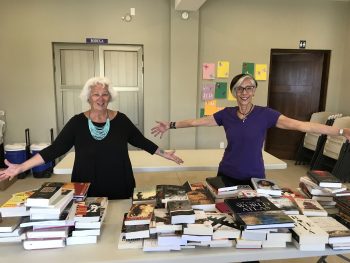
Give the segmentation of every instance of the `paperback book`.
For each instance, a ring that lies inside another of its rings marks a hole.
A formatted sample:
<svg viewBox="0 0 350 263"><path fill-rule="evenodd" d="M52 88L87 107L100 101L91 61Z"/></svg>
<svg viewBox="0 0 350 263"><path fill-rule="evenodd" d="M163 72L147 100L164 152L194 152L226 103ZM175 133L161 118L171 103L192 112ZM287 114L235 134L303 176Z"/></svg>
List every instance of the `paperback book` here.
<svg viewBox="0 0 350 263"><path fill-rule="evenodd" d="M341 181L328 171L316 170L310 170L312 171L308 171L307 174L315 183L322 187L339 188L343 187Z"/></svg>
<svg viewBox="0 0 350 263"><path fill-rule="evenodd" d="M280 187L272 180L264 178L251 178L251 181L253 185L255 190L260 194L264 194L276 196L280 196L282 195L282 191Z"/></svg>
<svg viewBox="0 0 350 263"><path fill-rule="evenodd" d="M47 183L43 183L41 187L37 190L29 197L27 198L26 202L26 206L31 207L31 206L40 207L48 207L57 197L61 195L63 183L57 182L45 182Z"/></svg>

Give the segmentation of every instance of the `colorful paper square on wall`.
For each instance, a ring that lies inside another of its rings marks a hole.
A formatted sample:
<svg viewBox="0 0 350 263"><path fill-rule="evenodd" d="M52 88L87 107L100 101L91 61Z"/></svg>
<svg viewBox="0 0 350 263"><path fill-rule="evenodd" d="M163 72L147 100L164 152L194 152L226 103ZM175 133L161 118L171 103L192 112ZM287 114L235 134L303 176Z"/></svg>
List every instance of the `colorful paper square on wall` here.
<svg viewBox="0 0 350 263"><path fill-rule="evenodd" d="M242 67L242 73L245 74L249 74L253 76L254 76L254 70L255 66L254 63L247 62L243 62Z"/></svg>
<svg viewBox="0 0 350 263"><path fill-rule="evenodd" d="M228 78L229 76L229 62L227 61L218 61L217 72L217 78Z"/></svg>
<svg viewBox="0 0 350 263"><path fill-rule="evenodd" d="M267 64L255 64L255 75L254 75L256 80L267 80Z"/></svg>
<svg viewBox="0 0 350 263"><path fill-rule="evenodd" d="M219 99L223 99L227 98L227 83L225 82L217 82L215 88L215 98Z"/></svg>
<svg viewBox="0 0 350 263"><path fill-rule="evenodd" d="M205 116L204 113L204 108L200 108L200 118L204 117Z"/></svg>
<svg viewBox="0 0 350 263"><path fill-rule="evenodd" d="M227 99L230 101L236 101L236 99L232 94L229 87L227 87Z"/></svg>
<svg viewBox="0 0 350 263"><path fill-rule="evenodd" d="M215 64L213 63L204 63L202 67L202 76L203 80L210 80L215 79Z"/></svg>
<svg viewBox="0 0 350 263"><path fill-rule="evenodd" d="M215 89L215 84L213 83L205 83L207 84L203 84L202 89L202 99L203 101L212 100L214 99Z"/></svg>
<svg viewBox="0 0 350 263"><path fill-rule="evenodd" d="M213 115L217 110L216 104L216 100L213 100L209 101L205 101L204 110L204 115L209 116L209 115Z"/></svg>

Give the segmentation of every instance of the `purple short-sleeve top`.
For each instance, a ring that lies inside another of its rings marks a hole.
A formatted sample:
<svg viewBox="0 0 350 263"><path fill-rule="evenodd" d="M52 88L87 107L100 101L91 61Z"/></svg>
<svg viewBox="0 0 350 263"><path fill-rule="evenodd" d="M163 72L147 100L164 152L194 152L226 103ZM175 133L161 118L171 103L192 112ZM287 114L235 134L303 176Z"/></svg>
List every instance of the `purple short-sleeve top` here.
<svg viewBox="0 0 350 263"><path fill-rule="evenodd" d="M253 177L261 178L265 177L264 161L262 155L262 149L266 134L267 129L276 126L277 121L281 113L267 107L255 106L252 111L243 122L237 115L238 107L228 107L214 114L214 119L219 126L223 126L226 134L227 142L227 147L225 150L223 158L219 165L219 171L229 177L240 180L248 180Z"/></svg>

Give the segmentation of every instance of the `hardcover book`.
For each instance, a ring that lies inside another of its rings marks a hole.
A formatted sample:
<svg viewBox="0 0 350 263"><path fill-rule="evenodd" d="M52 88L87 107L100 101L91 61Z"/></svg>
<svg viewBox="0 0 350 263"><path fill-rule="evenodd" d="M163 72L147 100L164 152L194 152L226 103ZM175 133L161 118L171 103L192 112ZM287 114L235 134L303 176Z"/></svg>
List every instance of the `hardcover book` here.
<svg viewBox="0 0 350 263"><path fill-rule="evenodd" d="M264 178L251 178L251 181L253 185L255 190L260 194L264 194L276 196L280 196L282 195L282 191L280 187L272 180Z"/></svg>
<svg viewBox="0 0 350 263"><path fill-rule="evenodd" d="M341 181L328 171L314 170L310 170L312 171L308 171L307 174L312 180L320 186L323 187L337 188L341 188L343 186L342 185Z"/></svg>
<svg viewBox="0 0 350 263"><path fill-rule="evenodd" d="M241 227L241 228L250 229L277 228L282 227L293 227L294 225L293 220L265 197L261 196L261 197L242 198L232 199L226 199L225 202L229 207L234 214L237 222Z"/></svg>
<svg viewBox="0 0 350 263"><path fill-rule="evenodd" d="M237 189L237 185L233 185L233 184L229 178L221 176L217 176L215 177L208 177L206 178L206 182L212 186L216 193L223 192L225 192L235 190Z"/></svg>

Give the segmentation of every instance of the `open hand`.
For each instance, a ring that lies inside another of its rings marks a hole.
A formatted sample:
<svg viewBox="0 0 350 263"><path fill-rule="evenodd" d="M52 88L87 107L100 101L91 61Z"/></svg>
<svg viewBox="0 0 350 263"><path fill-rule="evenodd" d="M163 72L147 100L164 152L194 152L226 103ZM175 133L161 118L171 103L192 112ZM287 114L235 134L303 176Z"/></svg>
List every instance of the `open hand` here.
<svg viewBox="0 0 350 263"><path fill-rule="evenodd" d="M22 172L20 165L11 163L7 160L5 160L5 164L9 167L7 169L0 171L0 181L2 181L9 178L11 180L17 175Z"/></svg>
<svg viewBox="0 0 350 263"><path fill-rule="evenodd" d="M183 162L183 160L179 157L175 155L175 150L171 150L173 151L165 152L164 151L163 157L167 159L171 160L178 164L182 164Z"/></svg>
<svg viewBox="0 0 350 263"><path fill-rule="evenodd" d="M151 134L153 134L156 138L159 134L161 139L163 135L168 129L169 131L169 122L161 121L156 121L157 124L159 124L151 129Z"/></svg>

